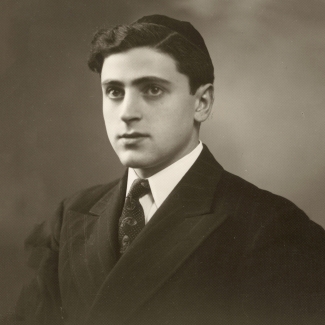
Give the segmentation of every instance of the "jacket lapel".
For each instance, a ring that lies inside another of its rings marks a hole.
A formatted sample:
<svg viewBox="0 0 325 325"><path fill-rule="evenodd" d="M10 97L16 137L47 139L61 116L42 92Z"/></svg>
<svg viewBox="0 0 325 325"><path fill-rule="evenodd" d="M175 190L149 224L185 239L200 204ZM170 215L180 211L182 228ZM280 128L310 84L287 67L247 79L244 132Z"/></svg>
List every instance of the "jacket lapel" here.
<svg viewBox="0 0 325 325"><path fill-rule="evenodd" d="M90 209L89 214L85 214L70 210L67 215L69 255L72 270L81 296L88 307L92 304L95 297L101 285L117 261L117 224L118 218L115 218L121 211L124 202L127 174L121 180Z"/></svg>
<svg viewBox="0 0 325 325"><path fill-rule="evenodd" d="M217 185L223 170L205 146L199 158L162 205L109 274L103 284L91 309L89 316L89 324L103 324L108 320L113 323L121 324L130 317L167 281L189 256L227 217L226 210L221 201L215 208L214 204Z"/></svg>

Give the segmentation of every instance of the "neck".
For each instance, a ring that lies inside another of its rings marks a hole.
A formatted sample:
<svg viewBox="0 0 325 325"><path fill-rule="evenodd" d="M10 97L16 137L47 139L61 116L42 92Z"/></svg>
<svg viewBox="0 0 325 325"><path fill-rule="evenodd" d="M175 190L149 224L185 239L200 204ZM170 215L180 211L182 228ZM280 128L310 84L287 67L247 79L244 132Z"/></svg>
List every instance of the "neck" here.
<svg viewBox="0 0 325 325"><path fill-rule="evenodd" d="M196 148L199 143L199 140L197 140L194 145L191 146L185 150L182 154L178 153L173 159L169 159L168 162L163 162L158 165L149 167L147 168L134 168L135 173L136 173L139 178L148 178L163 170L176 162L184 157L190 153Z"/></svg>

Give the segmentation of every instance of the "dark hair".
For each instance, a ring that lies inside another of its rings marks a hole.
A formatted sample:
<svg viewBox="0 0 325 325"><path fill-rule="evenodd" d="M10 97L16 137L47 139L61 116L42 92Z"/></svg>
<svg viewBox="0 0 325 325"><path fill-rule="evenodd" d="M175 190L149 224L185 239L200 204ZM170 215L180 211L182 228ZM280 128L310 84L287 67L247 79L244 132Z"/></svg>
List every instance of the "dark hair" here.
<svg viewBox="0 0 325 325"><path fill-rule="evenodd" d="M202 50L179 33L167 27L151 23L139 23L137 22L130 25L119 25L111 29L103 29L98 31L93 38L90 55L88 62L89 67L93 72L101 73L104 60L107 56L117 53L125 52L133 48L140 47L149 47L160 51L169 55L176 61L176 65L179 72L189 77L190 92L194 94L199 86L209 83L213 83L214 79L214 68L209 54Z"/></svg>

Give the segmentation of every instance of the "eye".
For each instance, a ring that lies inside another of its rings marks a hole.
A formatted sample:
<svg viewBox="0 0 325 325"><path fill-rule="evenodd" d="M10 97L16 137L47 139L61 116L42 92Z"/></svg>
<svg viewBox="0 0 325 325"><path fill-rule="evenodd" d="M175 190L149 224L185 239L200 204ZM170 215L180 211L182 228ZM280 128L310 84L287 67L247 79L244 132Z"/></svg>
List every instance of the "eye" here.
<svg viewBox="0 0 325 325"><path fill-rule="evenodd" d="M146 95L154 97L162 95L163 91L159 86L153 85L151 85L147 87L144 92L145 92Z"/></svg>
<svg viewBox="0 0 325 325"><path fill-rule="evenodd" d="M123 98L124 94L124 90L119 88L113 87L108 87L106 91L106 95L111 99L118 99Z"/></svg>

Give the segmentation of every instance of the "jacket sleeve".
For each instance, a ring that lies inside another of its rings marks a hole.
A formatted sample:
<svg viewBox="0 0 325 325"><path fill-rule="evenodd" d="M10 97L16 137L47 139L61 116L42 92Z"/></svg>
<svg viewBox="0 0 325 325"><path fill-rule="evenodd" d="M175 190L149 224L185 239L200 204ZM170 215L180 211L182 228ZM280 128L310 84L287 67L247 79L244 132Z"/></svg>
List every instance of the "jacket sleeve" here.
<svg viewBox="0 0 325 325"><path fill-rule="evenodd" d="M63 209L63 202L55 213L53 218L36 226L25 242L25 247L29 254L28 265L35 271L35 275L32 281L26 286L22 290L16 307L15 320L17 324L50 325L56 325L63 324L61 317L61 303L58 274L59 241L62 221Z"/></svg>

